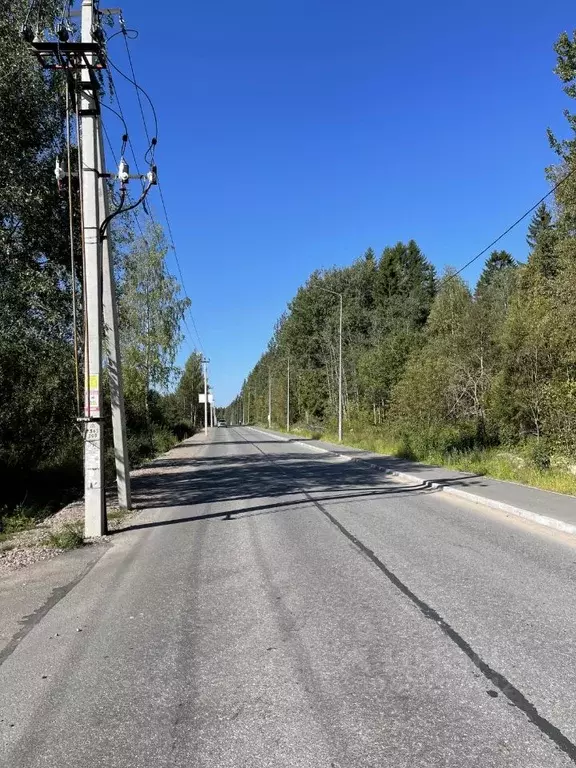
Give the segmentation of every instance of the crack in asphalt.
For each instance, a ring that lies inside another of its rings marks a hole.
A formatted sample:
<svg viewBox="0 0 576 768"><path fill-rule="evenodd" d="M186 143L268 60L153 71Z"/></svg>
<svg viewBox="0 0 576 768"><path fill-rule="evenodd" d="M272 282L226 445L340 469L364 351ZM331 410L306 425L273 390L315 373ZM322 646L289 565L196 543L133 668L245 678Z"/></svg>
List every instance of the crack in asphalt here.
<svg viewBox="0 0 576 768"><path fill-rule="evenodd" d="M76 586L82 581L97 563L106 550L103 549L99 556L89 562L79 575L65 585L54 588L46 601L32 613L24 617L19 623L21 627L12 637L6 646L0 650L0 667L16 649L20 643L27 635L48 613L51 609L55 606Z"/></svg>

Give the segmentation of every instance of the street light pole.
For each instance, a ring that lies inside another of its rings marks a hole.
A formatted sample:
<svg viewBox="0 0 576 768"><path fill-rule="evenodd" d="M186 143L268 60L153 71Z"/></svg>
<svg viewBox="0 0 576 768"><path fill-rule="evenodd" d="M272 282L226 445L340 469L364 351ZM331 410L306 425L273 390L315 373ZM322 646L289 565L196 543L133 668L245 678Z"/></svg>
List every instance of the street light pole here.
<svg viewBox="0 0 576 768"><path fill-rule="evenodd" d="M272 395L272 386L271 373L271 369L269 366L268 387L268 428L271 429L271 417Z"/></svg>
<svg viewBox="0 0 576 768"><path fill-rule="evenodd" d="M204 358L202 361L204 368L204 431L206 437L208 433L208 398L207 375L207 366L208 360Z"/></svg>
<svg viewBox="0 0 576 768"><path fill-rule="evenodd" d="M339 372L338 376L339 380L338 385L338 442L341 443L343 438L343 394L342 390L343 386L343 373L342 350L343 311L343 293L331 290L320 286L315 286L320 290L339 297Z"/></svg>
<svg viewBox="0 0 576 768"><path fill-rule="evenodd" d="M286 431L289 432L290 430L290 358L288 355L287 364L287 397L286 420Z"/></svg>
<svg viewBox="0 0 576 768"><path fill-rule="evenodd" d="M339 328L339 395L338 418L338 439L339 443L342 443L343 435L342 436L343 420L343 412L342 389L343 382L342 380L343 376L342 361L342 336L343 314L343 296L341 292L339 295L340 305Z"/></svg>

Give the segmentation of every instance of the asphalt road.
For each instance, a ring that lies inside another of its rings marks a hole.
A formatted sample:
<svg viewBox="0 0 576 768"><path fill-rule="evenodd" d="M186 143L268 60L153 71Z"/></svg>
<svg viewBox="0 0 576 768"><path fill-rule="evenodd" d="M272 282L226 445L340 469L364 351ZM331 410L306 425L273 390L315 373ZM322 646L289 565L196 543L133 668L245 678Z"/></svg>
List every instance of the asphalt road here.
<svg viewBox="0 0 576 768"><path fill-rule="evenodd" d="M60 594L0 660L0 764L12 768L241 768L340 768L438 766L546 768L576 764L576 548L572 538L420 487L398 484L362 462L336 458L244 428L214 430L206 443L200 434L181 447L158 475L142 481L135 494L149 505L75 584Z"/></svg>

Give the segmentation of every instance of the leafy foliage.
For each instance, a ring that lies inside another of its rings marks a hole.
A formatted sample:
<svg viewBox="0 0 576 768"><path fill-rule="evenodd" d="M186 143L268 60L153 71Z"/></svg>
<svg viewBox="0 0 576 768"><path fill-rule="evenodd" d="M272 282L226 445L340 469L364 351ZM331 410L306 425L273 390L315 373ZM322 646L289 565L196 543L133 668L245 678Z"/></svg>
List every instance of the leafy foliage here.
<svg viewBox="0 0 576 768"><path fill-rule="evenodd" d="M59 191L54 179L55 158L64 152L63 126L65 114L64 81L61 74L42 70L18 34L29 6L28 0L0 0L0 179L0 410L0 488L1 527L10 528L9 518L20 519L18 510L25 508L31 517L45 515L81 491L83 443L76 425L76 397L71 296L71 287L81 287L81 264L73 276L71 271L67 196ZM175 354L181 340L180 323L188 302L179 296L179 285L166 273L166 244L160 229L149 229L142 240L133 236L134 219L123 219L113 234L122 317L121 332L124 351L130 454L135 463L174 442L170 415L163 407L163 396L175 375ZM38 5L46 27L62 9L62 4L49 0ZM75 189L73 219L75 239L79 240L79 199Z"/></svg>

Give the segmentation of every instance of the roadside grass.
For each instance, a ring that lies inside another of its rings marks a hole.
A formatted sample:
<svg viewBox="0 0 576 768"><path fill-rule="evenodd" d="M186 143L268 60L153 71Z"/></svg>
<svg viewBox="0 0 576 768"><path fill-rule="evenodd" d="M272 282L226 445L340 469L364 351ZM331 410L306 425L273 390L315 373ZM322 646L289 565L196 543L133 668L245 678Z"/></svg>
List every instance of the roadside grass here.
<svg viewBox="0 0 576 768"><path fill-rule="evenodd" d="M0 508L0 542L4 542L14 537L14 535L35 528L36 524L42 515L37 509L20 504L12 511L6 507Z"/></svg>
<svg viewBox="0 0 576 768"><path fill-rule="evenodd" d="M47 546L52 548L68 550L80 547L84 545L83 530L83 521L77 521L77 522L65 524L63 527L48 534L43 543Z"/></svg>
<svg viewBox="0 0 576 768"><path fill-rule="evenodd" d="M461 453L445 458L441 464L459 470L486 475L497 479L514 482L533 487L565 494L576 495L576 476L566 470L556 467L548 469L541 469L532 465L520 455L512 453L504 453L498 449L487 449L482 451L474 451L469 454Z"/></svg>
<svg viewBox="0 0 576 768"><path fill-rule="evenodd" d="M512 482L541 489L569 495L576 495L576 475L568 470L566 460L551 458L549 469L538 466L538 458L534 456L534 445L523 448L505 447L452 451L448 452L434 451L420 451L407 444L376 434L368 429L353 429L345 432L343 439L343 444L372 452L427 464L444 467ZM295 434L332 443L337 443L337 434L331 430L321 431L317 428L311 429L298 425L290 431Z"/></svg>
<svg viewBox="0 0 576 768"><path fill-rule="evenodd" d="M115 530L121 527L121 523L130 515L131 515L133 511L119 508L113 508L108 511L107 516L108 526L110 530Z"/></svg>

